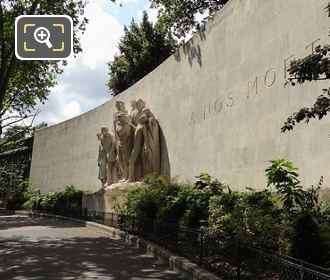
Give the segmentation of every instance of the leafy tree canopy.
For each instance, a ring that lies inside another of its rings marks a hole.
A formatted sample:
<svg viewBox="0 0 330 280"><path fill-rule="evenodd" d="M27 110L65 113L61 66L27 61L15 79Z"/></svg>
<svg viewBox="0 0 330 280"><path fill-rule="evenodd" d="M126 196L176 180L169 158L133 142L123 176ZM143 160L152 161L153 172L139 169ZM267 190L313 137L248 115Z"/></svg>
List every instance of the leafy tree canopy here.
<svg viewBox="0 0 330 280"><path fill-rule="evenodd" d="M79 34L85 30L87 19L83 17L86 0L51 0L0 0L0 136L4 125L4 114L8 120L8 115L14 112L20 114L24 119L26 112L30 113L38 101L45 102L49 93L49 89L55 85L55 79L62 71L62 66L66 62L52 61L38 61L34 60L28 61L22 61L17 59L14 52L15 33L14 30L16 17L22 15L64 14L69 16L73 19L74 53L79 53L81 49L79 42Z"/></svg>
<svg viewBox="0 0 330 280"><path fill-rule="evenodd" d="M326 45L316 47L314 53L304 58L296 60L291 63L291 68L288 70L290 75L289 81L293 86L307 82L322 80L330 80L330 60L329 56L330 52L330 45ZM311 119L316 118L321 119L330 112L330 88L328 89L323 89L323 94L318 96L314 104L310 107L302 108L297 112L288 117L281 130L285 132L293 129L296 124L305 121L307 124ZM330 16L330 1L325 9L328 11L328 16Z"/></svg>
<svg viewBox="0 0 330 280"><path fill-rule="evenodd" d="M109 77L108 86L114 96L125 90L150 72L163 62L163 61L170 56L173 51L175 46L175 42L170 32L166 31L162 22L155 23L155 26L149 21L147 13L144 11L142 22L138 25L133 19L129 27L124 27L124 35L121 39L118 47L119 47L120 54L115 56L113 61L108 63L109 69Z"/></svg>
<svg viewBox="0 0 330 280"><path fill-rule="evenodd" d="M159 14L160 20L169 28L173 31L175 36L179 38L184 37L189 32L193 29L200 29L205 21L201 23L196 16L200 14L207 14L211 17L226 4L230 0L150 0L152 7L160 9Z"/></svg>
<svg viewBox="0 0 330 280"><path fill-rule="evenodd" d="M42 123L32 127L30 127L22 125L15 125L8 128L3 134L3 138L10 141L14 141L22 139L33 136L35 132L36 131L40 129L44 128L48 126L47 123L43 122ZM0 146L1 148L1 144Z"/></svg>

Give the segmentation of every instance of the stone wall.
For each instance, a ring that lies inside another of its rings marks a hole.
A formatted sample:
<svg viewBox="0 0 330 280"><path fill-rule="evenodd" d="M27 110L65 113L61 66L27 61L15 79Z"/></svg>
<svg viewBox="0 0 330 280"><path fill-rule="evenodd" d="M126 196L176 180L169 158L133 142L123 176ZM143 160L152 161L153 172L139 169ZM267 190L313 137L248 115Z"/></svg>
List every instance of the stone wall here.
<svg viewBox="0 0 330 280"><path fill-rule="evenodd" d="M128 109L130 100L140 98L144 99L159 121L163 133L162 150L163 172L183 180L191 180L201 172L205 171L219 178L224 179L232 186L241 189L247 186L263 188L266 182L264 172L269 160L283 158L293 161L299 168L303 183L308 184L316 183L322 174L325 178L325 187L329 186L330 178L329 130L330 118L325 118L321 121L311 121L309 125L299 125L293 132L281 133L280 128L287 117L301 107L310 105L328 84L327 82L314 82L299 86L284 86L287 76L286 71L292 59L302 57L311 53L317 44L328 43L329 19L324 9L329 0L231 0L208 25L204 33L197 33L190 41L149 75L121 94L119 98L125 102ZM96 162L98 150L98 143L95 135L103 124L112 128L112 116L115 111L114 105L116 98L78 117L37 132L35 136L32 162L31 179L44 193L69 185L75 185L91 191L96 190L100 187Z"/></svg>

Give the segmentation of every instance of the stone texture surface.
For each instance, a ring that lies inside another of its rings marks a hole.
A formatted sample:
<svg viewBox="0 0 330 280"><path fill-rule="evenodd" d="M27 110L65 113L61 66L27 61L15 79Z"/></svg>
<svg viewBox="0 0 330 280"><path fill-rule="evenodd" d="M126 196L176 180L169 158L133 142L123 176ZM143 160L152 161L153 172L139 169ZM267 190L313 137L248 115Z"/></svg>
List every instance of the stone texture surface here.
<svg viewBox="0 0 330 280"><path fill-rule="evenodd" d="M138 182L133 183L117 183L100 190L96 192L83 195L82 203L82 207L91 210L96 211L111 212L115 212L116 205L121 205L124 200L129 189L142 183Z"/></svg>
<svg viewBox="0 0 330 280"><path fill-rule="evenodd" d="M284 86L287 68L294 57L299 58L311 53L314 45L328 43L329 21L324 9L328 0L231 0L208 25L204 33L198 33L184 46L149 75L120 95L120 99L129 105L130 100L142 98L152 110L159 122L161 130L161 147L162 173L179 176L179 180L191 180L203 170L226 181L235 188L256 187L264 187L266 183L264 172L269 160L283 158L293 161L298 166L304 184L313 184L324 174L326 188L329 184L330 176L329 135L330 118L300 125L292 132L282 134L279 129L287 117L301 107L310 105L328 84L327 82L308 83L302 86ZM98 189L96 160L98 151L95 142L95 134L103 124L111 127L117 97L93 110L73 119L37 132L35 138L31 174L31 180L40 187L43 193L72 184L94 192Z"/></svg>
<svg viewBox="0 0 330 280"><path fill-rule="evenodd" d="M105 231L92 228L59 220L48 220L32 219L22 216L0 216L0 279L66 279L83 280L96 279L137 280L148 279L152 280L165 279L184 279L168 268L163 261L146 255L142 251L125 244Z"/></svg>

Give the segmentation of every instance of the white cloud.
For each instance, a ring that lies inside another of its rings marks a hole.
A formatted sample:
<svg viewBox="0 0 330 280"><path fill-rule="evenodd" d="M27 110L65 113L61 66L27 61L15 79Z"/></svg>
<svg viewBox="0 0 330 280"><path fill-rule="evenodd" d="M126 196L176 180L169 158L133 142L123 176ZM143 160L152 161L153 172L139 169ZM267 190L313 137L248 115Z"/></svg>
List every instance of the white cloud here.
<svg viewBox="0 0 330 280"><path fill-rule="evenodd" d="M111 15L105 12L106 3L110 4L108 0L93 0L93 2L86 7L85 14L89 21L86 31L81 38L81 44L84 51L75 58L71 57L68 61L68 66L65 67L63 74L58 77L58 85L53 88L46 104L37 106L42 110L36 121L39 122L45 121L49 124L54 124L76 116L93 108L112 98L106 85L108 77L108 73L107 62L112 59L115 54L118 50L117 47L119 40L123 33L123 26Z"/></svg>
<svg viewBox="0 0 330 280"><path fill-rule="evenodd" d="M87 5L89 6L86 9L86 16L89 20L86 31L81 40L82 47L84 52L82 55L83 59L83 63L93 69L100 63L104 63L114 56L117 50L117 45L120 38L123 34L123 26L111 15L106 13L101 9L100 5L95 3Z"/></svg>
<svg viewBox="0 0 330 280"><path fill-rule="evenodd" d="M67 118L72 118L79 115L82 111L81 110L80 104L76 101L74 100L69 103L65 105L62 112L64 117Z"/></svg>

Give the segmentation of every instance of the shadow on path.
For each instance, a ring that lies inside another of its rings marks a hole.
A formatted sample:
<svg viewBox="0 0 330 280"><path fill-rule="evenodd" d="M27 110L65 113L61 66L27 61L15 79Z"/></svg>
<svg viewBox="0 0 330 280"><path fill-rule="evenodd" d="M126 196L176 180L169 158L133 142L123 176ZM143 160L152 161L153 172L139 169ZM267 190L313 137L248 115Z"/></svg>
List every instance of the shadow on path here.
<svg viewBox="0 0 330 280"><path fill-rule="evenodd" d="M79 224L69 223L68 222L59 220L54 223L55 222L50 220L44 219L32 219L28 217L24 216L12 215L0 215L0 230L13 229L22 227L37 226L43 226L57 228L74 228L83 226Z"/></svg>
<svg viewBox="0 0 330 280"><path fill-rule="evenodd" d="M68 227L64 229L72 232L72 237L68 238L63 238L59 237L63 233L56 234L58 223L56 220L54 229L45 228L45 232L51 231L53 233L46 239L38 235L34 236L30 228L28 234L24 233L21 238L12 239L9 237L0 239L0 280L15 279L31 279L35 280L44 279L116 279L121 280L156 279L183 279L174 272L168 269L166 265L160 261L146 255L141 251L125 244L119 240L109 238L105 232L100 232L84 228L76 229ZM32 220L30 224L33 222L43 222L43 220ZM92 237L86 237L86 231ZM16 216L13 220L17 223ZM4 221L0 218L0 224ZM40 224L36 227L40 230ZM82 232L82 237L78 236Z"/></svg>

